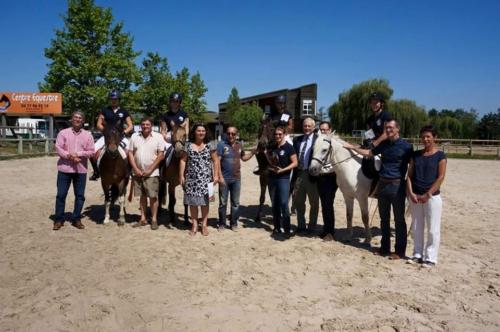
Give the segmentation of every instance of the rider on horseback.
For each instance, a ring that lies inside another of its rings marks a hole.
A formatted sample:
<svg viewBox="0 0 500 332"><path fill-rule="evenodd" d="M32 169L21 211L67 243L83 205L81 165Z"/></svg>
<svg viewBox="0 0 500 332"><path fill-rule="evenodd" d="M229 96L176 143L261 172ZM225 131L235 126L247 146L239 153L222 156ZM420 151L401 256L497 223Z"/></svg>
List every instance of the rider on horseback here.
<svg viewBox="0 0 500 332"><path fill-rule="evenodd" d="M170 146L176 142L172 142L172 134L175 127L182 127L186 133L189 132L189 121L188 114L181 108L182 98L182 94L175 92L170 95L169 100L169 109L166 113L161 116L160 121L160 131L164 139L165 143L165 157L168 163L170 159L171 151Z"/></svg>
<svg viewBox="0 0 500 332"><path fill-rule="evenodd" d="M286 128L286 139L291 145L292 142L288 134L293 131L293 117L291 113L286 109L286 102L287 100L285 95L278 95L275 100L275 109L271 111L271 114L269 115L269 119L275 128L279 126Z"/></svg>
<svg viewBox="0 0 500 332"><path fill-rule="evenodd" d="M179 126L184 128L189 133L189 121L188 114L181 108L182 98L182 94L175 92L170 95L169 102L169 111L162 115L160 120L161 132L166 142L171 143L172 138L171 137L174 126Z"/></svg>
<svg viewBox="0 0 500 332"><path fill-rule="evenodd" d="M104 133L105 128L109 126L113 126L122 132L122 138L120 144L125 153L125 159L129 143L129 141L125 136L133 131L133 125L131 117L128 111L120 107L120 101L121 95L119 91L112 89L108 95L110 106L108 106L101 111L98 117L97 124L97 129L102 133ZM100 176L97 162L105 143L103 135L95 144L95 148L96 152L94 156L91 160L91 163L94 171L93 175L88 179L92 181L97 180Z"/></svg>
<svg viewBox="0 0 500 332"><path fill-rule="evenodd" d="M384 110L385 102L385 97L380 93L376 92L371 94L369 99L370 107L374 113L367 119L366 126L367 124L367 130L365 133L365 138L363 142L363 146L372 148L378 146L381 142L387 138L384 129L384 123L392 118L391 117L390 113Z"/></svg>
<svg viewBox="0 0 500 332"><path fill-rule="evenodd" d="M371 149L377 146L387 138L384 129L385 122L390 121L391 117L390 113L384 110L385 100L384 96L380 92L375 92L370 95L369 100L371 110L372 108L373 115L369 116L366 123L367 127L363 142L363 147ZM377 185L379 177L378 172L380 168L381 161L379 156L375 156L372 158L364 158L362 164L362 169L365 175L373 180L372 183L370 193L373 194Z"/></svg>

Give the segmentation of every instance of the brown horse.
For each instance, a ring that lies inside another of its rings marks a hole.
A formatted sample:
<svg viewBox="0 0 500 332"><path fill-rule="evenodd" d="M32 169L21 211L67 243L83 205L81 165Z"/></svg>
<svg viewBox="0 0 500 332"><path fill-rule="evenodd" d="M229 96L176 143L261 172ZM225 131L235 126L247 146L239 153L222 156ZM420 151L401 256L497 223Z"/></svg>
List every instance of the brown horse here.
<svg viewBox="0 0 500 332"><path fill-rule="evenodd" d="M259 206L255 220L256 221L260 221L263 207L265 200L265 196L268 185L269 166L273 164L271 161L272 159L270 150L275 143L274 136L274 126L268 117L262 120L258 135L258 141L256 159L257 159L259 171L255 174L259 176L260 189Z"/></svg>
<svg viewBox="0 0 500 332"><path fill-rule="evenodd" d="M117 222L119 226L123 226L126 213L125 208L125 196L130 173L127 159L123 159L119 150L122 132L116 128L113 127L104 131L105 145L100 162L99 169L101 176L101 183L105 198L105 217L103 223L105 224L110 222L110 216L109 212L110 206L114 204L118 198L119 202L120 208ZM123 208L123 220L120 214Z"/></svg>
<svg viewBox="0 0 500 332"><path fill-rule="evenodd" d="M179 165L181 156L184 150L187 134L184 128L174 124L172 132L172 140L173 154L169 164L166 168L164 163L160 171L161 175L160 179L159 204L165 203L166 198L167 186L168 184L168 196L169 200L168 205L168 215L169 215L167 224L176 221L175 206L176 202L175 193L175 188L180 184L179 175ZM185 221L188 221L188 209L185 204L184 215Z"/></svg>

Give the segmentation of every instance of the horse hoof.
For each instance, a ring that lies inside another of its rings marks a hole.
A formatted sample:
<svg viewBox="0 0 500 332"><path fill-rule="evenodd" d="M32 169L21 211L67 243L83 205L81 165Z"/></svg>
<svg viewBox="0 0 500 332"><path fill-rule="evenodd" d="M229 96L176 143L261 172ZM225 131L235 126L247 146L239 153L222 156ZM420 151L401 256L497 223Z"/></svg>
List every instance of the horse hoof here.
<svg viewBox="0 0 500 332"><path fill-rule="evenodd" d="M117 224L119 226L124 226L125 223L122 221L118 221Z"/></svg>
<svg viewBox="0 0 500 332"><path fill-rule="evenodd" d="M103 224L109 224L110 222L110 221L107 217L105 220L104 218Z"/></svg>

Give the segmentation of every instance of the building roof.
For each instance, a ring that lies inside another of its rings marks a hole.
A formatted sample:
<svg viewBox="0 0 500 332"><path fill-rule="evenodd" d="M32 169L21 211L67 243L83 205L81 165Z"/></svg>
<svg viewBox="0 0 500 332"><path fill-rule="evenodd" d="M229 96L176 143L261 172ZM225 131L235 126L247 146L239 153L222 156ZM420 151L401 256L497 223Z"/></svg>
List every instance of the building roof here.
<svg viewBox="0 0 500 332"><path fill-rule="evenodd" d="M318 85L316 83L312 83L310 84L302 85L302 86L295 88L289 89L287 88L273 91L260 94L242 98L240 98L240 102L243 103L249 102L254 100L267 98L280 95L282 94L286 94L289 90L298 90L306 87ZM227 103L223 102L218 104L219 108L220 109L225 107Z"/></svg>

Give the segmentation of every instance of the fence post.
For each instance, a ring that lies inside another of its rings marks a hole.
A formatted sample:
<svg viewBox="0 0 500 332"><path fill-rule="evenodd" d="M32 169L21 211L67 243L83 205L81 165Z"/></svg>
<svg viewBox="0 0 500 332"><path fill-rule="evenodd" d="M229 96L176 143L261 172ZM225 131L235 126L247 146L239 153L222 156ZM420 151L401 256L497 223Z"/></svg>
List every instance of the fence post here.
<svg viewBox="0 0 500 332"><path fill-rule="evenodd" d="M472 140L472 138L469 142L469 156L472 156L473 155Z"/></svg>
<svg viewBox="0 0 500 332"><path fill-rule="evenodd" d="M28 130L28 137L29 141L28 145L30 153L32 152L33 148L31 139L33 138L33 130L34 129L30 128Z"/></svg>
<svg viewBox="0 0 500 332"><path fill-rule="evenodd" d="M497 157L499 157L500 159L500 147L498 147L497 150Z"/></svg>
<svg viewBox="0 0 500 332"><path fill-rule="evenodd" d="M8 126L7 125L6 115L4 114L2 114L1 117L1 125L4 127ZM2 131L2 138L6 139L7 135L7 128L3 128Z"/></svg>
<svg viewBox="0 0 500 332"><path fill-rule="evenodd" d="M23 139L21 135L19 135L18 148L18 154L22 155L23 153Z"/></svg>
<svg viewBox="0 0 500 332"><path fill-rule="evenodd" d="M47 136L45 139L45 152L48 156L49 152L49 139Z"/></svg>

